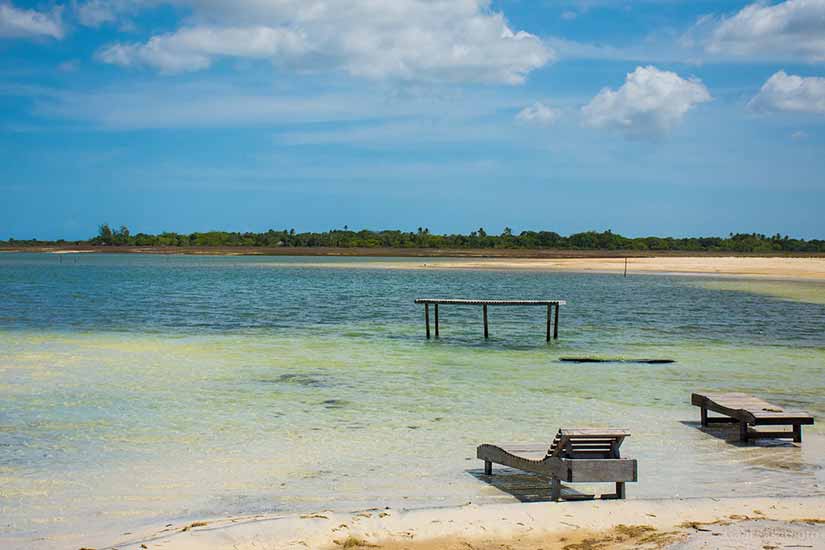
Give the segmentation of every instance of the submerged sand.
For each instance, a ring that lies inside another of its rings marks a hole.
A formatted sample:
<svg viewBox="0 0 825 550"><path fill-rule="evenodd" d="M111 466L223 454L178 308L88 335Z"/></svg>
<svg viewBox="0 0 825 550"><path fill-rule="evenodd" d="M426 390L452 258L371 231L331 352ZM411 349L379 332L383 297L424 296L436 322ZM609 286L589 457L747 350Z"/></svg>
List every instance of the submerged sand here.
<svg viewBox="0 0 825 550"><path fill-rule="evenodd" d="M300 516L267 516L241 517L166 526L159 531L130 536L110 546L125 550L149 548L173 548L183 550L214 550L379 548L387 550L483 549L542 550L556 549L573 550L612 548L825 548L825 497L801 498L742 498L530 503L478 506L470 504L461 507L407 511L374 509L348 514L321 512Z"/></svg>
<svg viewBox="0 0 825 550"><path fill-rule="evenodd" d="M409 261L331 262L303 262L291 265L306 267L366 268L403 269L455 269L478 270L553 271L611 273L624 273L626 265L628 275L644 273L664 273L702 275L723 275L728 276L825 281L825 258L819 257L801 258L779 257L680 257L662 256L656 257L608 258L570 258L548 259L493 258L479 259L430 259L421 262Z"/></svg>

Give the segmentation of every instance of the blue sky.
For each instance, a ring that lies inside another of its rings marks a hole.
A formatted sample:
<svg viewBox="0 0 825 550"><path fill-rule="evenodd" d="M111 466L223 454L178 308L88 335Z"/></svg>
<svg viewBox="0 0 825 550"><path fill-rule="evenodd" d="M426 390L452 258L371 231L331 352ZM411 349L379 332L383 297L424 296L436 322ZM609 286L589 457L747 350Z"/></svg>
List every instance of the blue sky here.
<svg viewBox="0 0 825 550"><path fill-rule="evenodd" d="M294 228L300 231L348 227L414 229L423 225L435 232L547 229L564 233L609 229L629 235L707 235L757 231L823 239L825 230L825 0L762 2L695 0L241 0L90 0L0 1L0 238L86 238L104 221L143 232Z"/></svg>

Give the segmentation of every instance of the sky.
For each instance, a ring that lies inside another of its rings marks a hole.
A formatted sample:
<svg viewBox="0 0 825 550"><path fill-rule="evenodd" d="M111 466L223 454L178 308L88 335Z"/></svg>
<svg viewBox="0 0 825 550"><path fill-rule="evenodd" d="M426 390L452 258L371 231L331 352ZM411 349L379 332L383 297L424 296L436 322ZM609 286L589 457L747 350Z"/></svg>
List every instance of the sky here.
<svg viewBox="0 0 825 550"><path fill-rule="evenodd" d="M753 232L825 239L825 0L745 1L729 0L0 0L0 239L83 239L96 234L98 224L125 225L135 232L285 229L323 231L340 227L413 230L425 226L433 232L552 230L563 234L608 229L630 236L690 236Z"/></svg>

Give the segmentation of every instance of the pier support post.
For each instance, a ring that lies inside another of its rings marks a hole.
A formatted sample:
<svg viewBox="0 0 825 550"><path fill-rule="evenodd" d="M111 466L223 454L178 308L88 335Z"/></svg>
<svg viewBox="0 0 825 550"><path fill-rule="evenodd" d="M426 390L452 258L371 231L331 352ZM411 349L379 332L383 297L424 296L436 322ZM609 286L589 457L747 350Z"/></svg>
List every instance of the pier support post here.
<svg viewBox="0 0 825 550"><path fill-rule="evenodd" d="M552 305L548 303L547 308L546 331L546 342L550 342L551 338L551 323Z"/></svg>
<svg viewBox="0 0 825 550"><path fill-rule="evenodd" d="M484 339L488 339L489 335L488 330L488 309L486 304L484 304L483 307L483 313L484 335Z"/></svg>
<svg viewBox="0 0 825 550"><path fill-rule="evenodd" d="M559 315L560 305L556 303L555 308L554 331L554 333L553 337L556 341L558 338L559 320Z"/></svg>
<svg viewBox="0 0 825 550"><path fill-rule="evenodd" d="M439 304L437 303L433 306L435 306L435 338L439 338L440 335L439 330Z"/></svg>
<svg viewBox="0 0 825 550"><path fill-rule="evenodd" d="M430 340L430 325L429 308L429 304L425 302L425 314L426 334L426 338Z"/></svg>

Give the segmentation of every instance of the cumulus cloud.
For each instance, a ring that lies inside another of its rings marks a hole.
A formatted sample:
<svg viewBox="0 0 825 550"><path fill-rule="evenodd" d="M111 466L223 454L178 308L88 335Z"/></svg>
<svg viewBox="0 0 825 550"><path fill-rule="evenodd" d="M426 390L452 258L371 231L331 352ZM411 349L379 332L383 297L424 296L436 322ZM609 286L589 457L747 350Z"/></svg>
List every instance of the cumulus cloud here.
<svg viewBox="0 0 825 550"><path fill-rule="evenodd" d="M103 24L117 21L118 13L123 7L123 3L116 0L87 0L81 3L73 2L76 19L84 26L98 27Z"/></svg>
<svg viewBox="0 0 825 550"><path fill-rule="evenodd" d="M774 57L801 58L812 61L825 61L825 0L787 0L776 4L770 4L759 2L748 5L733 16L717 18L712 17L703 19L698 26L710 28L706 41L706 49L712 53L740 56L760 55Z"/></svg>
<svg viewBox="0 0 825 550"><path fill-rule="evenodd" d="M560 110L549 107L541 102L537 102L532 105L525 108L516 115L516 119L521 122L527 124L541 126L550 126L558 119L561 114Z"/></svg>
<svg viewBox="0 0 825 550"><path fill-rule="evenodd" d="M391 2L376 2L371 0L286 0L279 2L262 2L258 0L238 0L230 4L213 0L189 0L194 13L188 26L170 34L156 36L144 43L111 45L100 51L99 58L105 62L128 66L149 66L165 72L193 71L207 68L214 57L266 57L276 63L300 65L305 70L334 67L353 75L375 79L391 78L426 81L467 81L518 84L533 70L553 60L555 54L537 37L525 32L512 30L502 14L490 10L489 0L395 0Z"/></svg>
<svg viewBox="0 0 825 550"><path fill-rule="evenodd" d="M663 71L652 66L638 67L634 72L627 74L625 83L617 90L605 88L581 109L585 124L592 127L619 130L629 137L654 137L666 134L681 122L687 112L696 105L711 100L711 94L699 79L685 79L673 72Z"/></svg>
<svg viewBox="0 0 825 550"><path fill-rule="evenodd" d="M825 114L825 78L817 77L803 77L787 74L782 70L773 75L767 80L758 93L748 104L749 109L758 112L789 112Z"/></svg>
<svg viewBox="0 0 825 550"><path fill-rule="evenodd" d="M47 13L26 9L20 9L11 4L0 0L0 38L34 37L42 36L60 39L65 35L61 19L61 8L57 7Z"/></svg>
<svg viewBox="0 0 825 550"><path fill-rule="evenodd" d="M162 72L169 73L200 70L209 66L214 56L230 56L254 58L293 58L306 52L308 47L304 36L298 32L284 28L276 29L261 26L246 28L221 28L199 27L181 29L173 33L156 36L143 44L114 44L98 52L98 58L107 63L125 66L144 65L152 67Z"/></svg>

